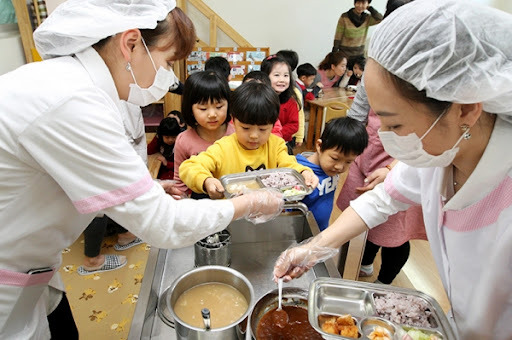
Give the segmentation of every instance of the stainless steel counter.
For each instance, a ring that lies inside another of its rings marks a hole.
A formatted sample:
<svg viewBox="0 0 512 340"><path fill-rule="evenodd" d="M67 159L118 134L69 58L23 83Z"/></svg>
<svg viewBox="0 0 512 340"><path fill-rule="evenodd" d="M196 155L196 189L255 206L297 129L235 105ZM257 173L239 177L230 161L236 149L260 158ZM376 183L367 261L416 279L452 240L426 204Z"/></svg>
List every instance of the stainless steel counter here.
<svg viewBox="0 0 512 340"><path fill-rule="evenodd" d="M253 285L255 294L255 301L271 290L275 289L276 285L272 280L272 272L275 261L281 252L288 247L319 233L318 227L311 212L308 212L305 205L300 203L287 206L292 210L282 214L273 221L259 225L254 225L246 221L236 221L229 225L228 229L231 234L232 268L239 271L247 277ZM194 268L194 247L190 246L182 249L168 250L152 248L150 252L128 339L176 339L175 331L162 320L157 311L158 299L177 277ZM318 277L340 277L337 267L332 259L315 266L302 277L284 285L307 289L312 281Z"/></svg>

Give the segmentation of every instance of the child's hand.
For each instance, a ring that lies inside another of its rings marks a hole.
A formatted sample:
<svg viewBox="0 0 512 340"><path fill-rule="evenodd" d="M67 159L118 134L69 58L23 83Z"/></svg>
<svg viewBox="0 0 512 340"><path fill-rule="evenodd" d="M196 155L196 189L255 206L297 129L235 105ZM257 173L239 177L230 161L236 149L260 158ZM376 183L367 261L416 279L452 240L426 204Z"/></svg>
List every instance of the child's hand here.
<svg viewBox="0 0 512 340"><path fill-rule="evenodd" d="M176 187L176 181L172 180L157 180L157 182L161 185L165 192L173 197L173 198L178 200L186 197L188 196Z"/></svg>
<svg viewBox="0 0 512 340"><path fill-rule="evenodd" d="M301 173L305 180L305 184L308 186L314 188L312 189L316 188L319 182L319 181L318 177L311 171L309 170L305 170Z"/></svg>
<svg viewBox="0 0 512 340"><path fill-rule="evenodd" d="M346 74L349 78L350 77L353 75L353 71L352 70L348 70L347 72L346 70Z"/></svg>
<svg viewBox="0 0 512 340"><path fill-rule="evenodd" d="M167 161L164 156L160 155L158 155L157 158L164 166L167 166Z"/></svg>
<svg viewBox="0 0 512 340"><path fill-rule="evenodd" d="M321 89L325 86L320 82L319 82L315 85L317 86Z"/></svg>
<svg viewBox="0 0 512 340"><path fill-rule="evenodd" d="M386 177L390 170L387 168L379 168L372 173L364 180L366 185L362 187L357 187L356 190L360 194L373 189L376 185L384 181Z"/></svg>
<svg viewBox="0 0 512 340"><path fill-rule="evenodd" d="M207 178L204 183L203 185L205 190L212 199L219 199L224 197L224 189L222 184L218 179L214 178Z"/></svg>

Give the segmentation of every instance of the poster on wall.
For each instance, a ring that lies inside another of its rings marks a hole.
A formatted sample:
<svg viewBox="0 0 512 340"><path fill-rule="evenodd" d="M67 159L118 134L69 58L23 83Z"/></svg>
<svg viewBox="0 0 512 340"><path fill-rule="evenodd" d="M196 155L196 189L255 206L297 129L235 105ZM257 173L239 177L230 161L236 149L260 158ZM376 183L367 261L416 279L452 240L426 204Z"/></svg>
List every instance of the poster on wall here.
<svg viewBox="0 0 512 340"><path fill-rule="evenodd" d="M265 59L266 55L267 54L263 51L247 51L246 60L249 61L262 61Z"/></svg>

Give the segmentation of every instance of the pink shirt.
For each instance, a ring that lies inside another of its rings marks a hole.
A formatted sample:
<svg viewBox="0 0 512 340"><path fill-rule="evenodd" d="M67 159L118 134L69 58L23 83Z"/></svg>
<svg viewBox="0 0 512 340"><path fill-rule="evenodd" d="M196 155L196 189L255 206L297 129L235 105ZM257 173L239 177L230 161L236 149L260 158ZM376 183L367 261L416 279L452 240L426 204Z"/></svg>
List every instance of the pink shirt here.
<svg viewBox="0 0 512 340"><path fill-rule="evenodd" d="M201 138L194 129L189 128L177 136L174 149L174 180L177 181L177 186L182 192L186 192L188 188L181 180L179 176L179 167L182 162L194 155L196 155L205 150L213 143L207 141ZM224 136L234 133L234 127L228 123L225 135Z"/></svg>
<svg viewBox="0 0 512 340"><path fill-rule="evenodd" d="M330 88L334 87L334 84L339 81L341 77L337 76L334 76L334 78L330 79L326 76L326 70L319 70L317 71L321 78L321 82L324 86L324 89Z"/></svg>

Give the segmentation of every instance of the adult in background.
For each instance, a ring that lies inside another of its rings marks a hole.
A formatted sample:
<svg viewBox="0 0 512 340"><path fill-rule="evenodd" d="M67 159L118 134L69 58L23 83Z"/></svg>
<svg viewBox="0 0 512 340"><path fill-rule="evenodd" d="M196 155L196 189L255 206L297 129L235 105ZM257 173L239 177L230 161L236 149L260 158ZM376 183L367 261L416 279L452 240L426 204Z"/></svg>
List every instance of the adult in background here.
<svg viewBox="0 0 512 340"><path fill-rule="evenodd" d="M59 6L34 33L36 47L45 61L25 65L0 77L0 219L3 233L0 242L0 339L77 339L78 335L60 277L56 272L61 262L61 250L71 245L94 217L102 212L140 238L157 247L167 248L187 246L206 236L224 229L233 219L252 216L263 220L280 212L283 205L281 196L267 191L254 192L231 200L213 201L175 200L163 190L162 185L153 181L145 164L132 147L125 135L120 99L138 106L145 106L162 98L174 81L173 62L187 56L195 44L196 35L192 21L170 0L112 0L107 7L104 0L68 0ZM172 193L172 187L165 188Z"/></svg>
<svg viewBox="0 0 512 340"><path fill-rule="evenodd" d="M353 57L364 56L366 39L369 27L377 24L381 22L383 17L376 9L370 6L372 0L354 0L354 7L340 16L336 29L332 51L333 52L341 51L350 59Z"/></svg>
<svg viewBox="0 0 512 340"><path fill-rule="evenodd" d="M512 158L509 153L512 142L512 45L509 38L512 27L512 15L486 6L454 0L416 0L396 10L380 24L371 40L364 78L370 104L381 120L379 135L386 152L399 161L381 185L355 199L332 225L304 246L292 248L282 254L274 270L276 277L298 277L320 254L313 247L336 247L364 231L382 223L391 215L419 204L422 208L425 226L431 250L452 308L451 317L459 339L508 340L512 332L512 184Z"/></svg>

